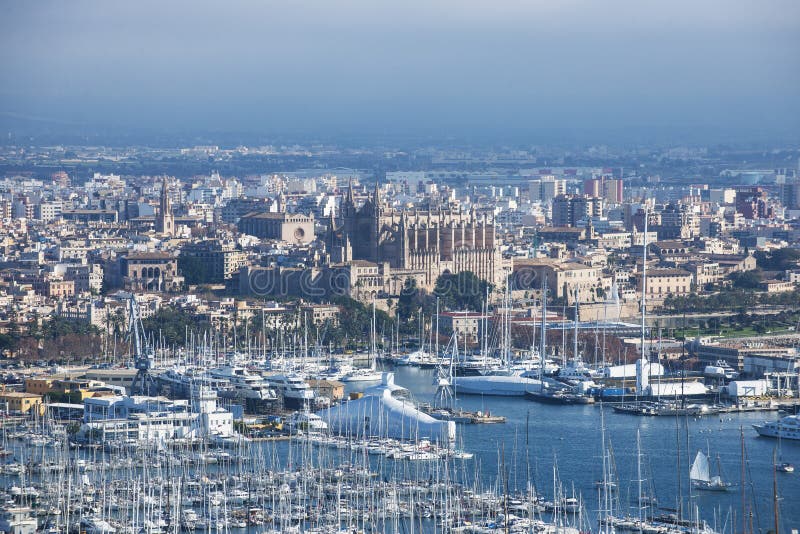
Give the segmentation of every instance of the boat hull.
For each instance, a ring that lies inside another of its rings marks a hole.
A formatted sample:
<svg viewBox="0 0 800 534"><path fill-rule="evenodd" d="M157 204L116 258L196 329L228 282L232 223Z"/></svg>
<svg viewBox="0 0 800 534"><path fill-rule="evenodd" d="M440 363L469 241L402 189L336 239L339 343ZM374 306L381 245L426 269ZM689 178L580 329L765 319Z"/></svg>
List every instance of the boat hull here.
<svg viewBox="0 0 800 534"><path fill-rule="evenodd" d="M524 397L529 391L540 391L542 386L542 382L536 379L532 379L516 376L477 376L475 377L456 377L454 380L454 388L457 394L493 396L509 396Z"/></svg>
<svg viewBox="0 0 800 534"><path fill-rule="evenodd" d="M800 433L794 432L788 432L783 429L779 431L777 427L768 425L753 425L753 427L760 436L785 439L794 440L800 440Z"/></svg>
<svg viewBox="0 0 800 534"><path fill-rule="evenodd" d="M547 404L568 405L581 405L592 404L595 402L594 397L577 395L573 394L555 395L531 391L529 391L524 394L526 399Z"/></svg>
<svg viewBox="0 0 800 534"><path fill-rule="evenodd" d="M284 396L283 401L284 407L290 409L303 409L308 407L312 407L314 402L314 398L305 398L288 396Z"/></svg>
<svg viewBox="0 0 800 534"><path fill-rule="evenodd" d="M726 492L731 489L731 485L721 482L707 482L703 481L693 480L692 483L693 488L700 490L714 492Z"/></svg>

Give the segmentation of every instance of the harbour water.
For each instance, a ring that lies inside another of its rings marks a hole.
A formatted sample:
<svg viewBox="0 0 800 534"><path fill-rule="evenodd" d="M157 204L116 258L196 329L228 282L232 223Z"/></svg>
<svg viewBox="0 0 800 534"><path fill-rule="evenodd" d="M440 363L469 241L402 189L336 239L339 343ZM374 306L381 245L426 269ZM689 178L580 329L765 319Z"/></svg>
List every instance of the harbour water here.
<svg viewBox="0 0 800 534"><path fill-rule="evenodd" d="M619 500L633 505L626 511L635 517L638 491L636 430L640 430L644 487L652 489L660 507L678 509L678 495L684 498L684 513L688 513L686 502L696 504L701 517L718 530L739 531L742 505L741 490L742 454L741 428L744 436L747 515L752 501L753 526L765 531L773 527L773 451L777 445L777 440L759 437L750 425L778 417L776 413L748 413L703 417L641 417L615 413L609 408L598 405L568 406L540 404L516 397L458 396L457 403L465 409L486 411L507 417L507 423L499 425L459 425L459 443L465 450L475 453L475 460L485 482L496 479L501 466L505 465L509 487L524 490L526 483L525 473L529 468L537 487L547 493L552 486L554 463L563 484L574 485L575 493L581 493L588 513L597 510L597 481L602 479L601 410L604 416L607 440L611 442L617 470ZM719 458L723 476L735 485L727 492L709 492L690 489L688 479L691 463L698 449L711 452L712 459ZM800 526L800 473L778 473L782 530ZM417 400L429 402L435 391L431 371L412 367L394 368L396 382L410 389ZM781 440L782 459L800 465L800 441ZM730 527L735 514L737 527Z"/></svg>

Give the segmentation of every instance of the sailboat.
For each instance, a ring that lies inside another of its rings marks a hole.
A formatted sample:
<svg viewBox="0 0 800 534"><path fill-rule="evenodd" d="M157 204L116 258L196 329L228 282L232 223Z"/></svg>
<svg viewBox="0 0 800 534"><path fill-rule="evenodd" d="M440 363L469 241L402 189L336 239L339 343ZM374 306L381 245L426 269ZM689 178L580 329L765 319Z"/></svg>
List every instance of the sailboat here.
<svg viewBox="0 0 800 534"><path fill-rule="evenodd" d="M720 470L720 474L711 476L708 456L699 449L690 470L690 480L693 487L701 490L714 491L727 491L732 485L723 481Z"/></svg>
<svg viewBox="0 0 800 534"><path fill-rule="evenodd" d="M477 376L456 376L453 380L454 391L458 394L497 396L525 396L528 391L541 391L543 382L534 376L539 376L538 370L523 370L515 369L511 363L511 343L509 310L511 306L510 281L507 277L506 284L505 304L501 324L501 345L502 365L498 368L487 370Z"/></svg>
<svg viewBox="0 0 800 534"><path fill-rule="evenodd" d="M376 342L376 315L375 302L373 299L372 306L372 316L370 342L370 352L369 356L370 364L368 368L355 369L341 377L341 382L381 382L383 373L377 369L376 364L377 355Z"/></svg>
<svg viewBox="0 0 800 534"><path fill-rule="evenodd" d="M782 462L776 465L777 472L778 471L787 473L791 473L795 471L794 465L788 462Z"/></svg>
<svg viewBox="0 0 800 534"><path fill-rule="evenodd" d="M427 367L432 364L435 366L437 362L436 355L427 350L425 346L425 327L424 316L420 307L418 332L419 342L419 347L415 350L400 357L395 361L395 365L400 366L410 366ZM428 349L432 349L432 342Z"/></svg>
<svg viewBox="0 0 800 534"><path fill-rule="evenodd" d="M781 438L780 434L778 434L777 443L777 462L775 463L775 467L776 471L787 473L791 473L795 471L794 465L788 462L783 461L782 457Z"/></svg>

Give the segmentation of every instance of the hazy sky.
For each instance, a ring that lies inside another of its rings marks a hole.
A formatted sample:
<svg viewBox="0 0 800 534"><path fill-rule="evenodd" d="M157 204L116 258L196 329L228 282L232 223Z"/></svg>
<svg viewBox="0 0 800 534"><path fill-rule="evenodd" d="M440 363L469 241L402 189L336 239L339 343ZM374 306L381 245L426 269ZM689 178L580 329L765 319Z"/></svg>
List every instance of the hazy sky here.
<svg viewBox="0 0 800 534"><path fill-rule="evenodd" d="M800 132L800 1L712 1L426 0L216 1L0 1L0 113L5 116L129 128L190 131L229 130L276 133L284 131L324 135L347 133L462 135L557 130L615 131L623 129L677 131L729 131L746 137L749 130L774 135Z"/></svg>

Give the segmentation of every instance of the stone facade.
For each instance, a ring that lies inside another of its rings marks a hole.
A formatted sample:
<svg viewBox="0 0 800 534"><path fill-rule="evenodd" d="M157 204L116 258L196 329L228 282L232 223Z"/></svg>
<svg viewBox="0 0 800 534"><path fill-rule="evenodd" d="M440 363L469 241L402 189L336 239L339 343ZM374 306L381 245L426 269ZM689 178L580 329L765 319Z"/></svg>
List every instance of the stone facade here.
<svg viewBox="0 0 800 534"><path fill-rule="evenodd" d="M480 278L494 284L502 284L502 261L492 213L471 211L465 212L449 207L441 207L409 211L392 209L383 204L377 185L374 195L359 208L356 207L351 187L342 202L339 216L330 218L326 244L332 263L346 263L356 259L378 264L387 264L395 275L402 276L403 271L424 271L424 288L431 289L439 275L448 272L455 274L464 271L471 271Z"/></svg>
<svg viewBox="0 0 800 534"><path fill-rule="evenodd" d="M290 243L302 244L309 243L314 240L314 217L301 214L275 213L269 212L251 212L240 218L238 224L238 228L240 232L263 239L272 239L284 241Z"/></svg>

